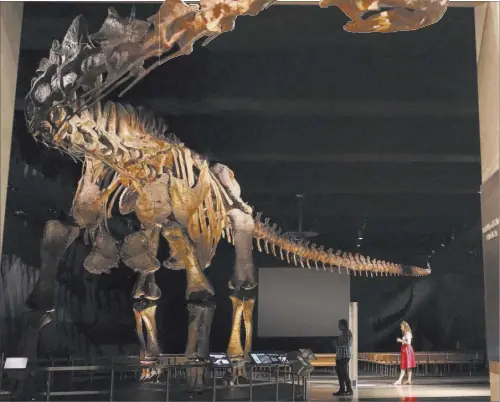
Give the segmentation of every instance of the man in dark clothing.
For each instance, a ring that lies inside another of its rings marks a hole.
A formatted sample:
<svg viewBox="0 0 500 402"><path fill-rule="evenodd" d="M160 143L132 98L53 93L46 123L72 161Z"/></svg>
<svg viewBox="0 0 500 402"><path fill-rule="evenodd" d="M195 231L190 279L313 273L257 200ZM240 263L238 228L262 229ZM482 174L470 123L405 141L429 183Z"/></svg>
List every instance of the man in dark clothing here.
<svg viewBox="0 0 500 402"><path fill-rule="evenodd" d="M351 331L348 328L348 323L344 318L338 321L338 327L340 331L340 335L337 342L336 353L336 369L340 387L339 391L333 394L336 396L351 396L353 393L349 376L348 368L351 357L352 335Z"/></svg>

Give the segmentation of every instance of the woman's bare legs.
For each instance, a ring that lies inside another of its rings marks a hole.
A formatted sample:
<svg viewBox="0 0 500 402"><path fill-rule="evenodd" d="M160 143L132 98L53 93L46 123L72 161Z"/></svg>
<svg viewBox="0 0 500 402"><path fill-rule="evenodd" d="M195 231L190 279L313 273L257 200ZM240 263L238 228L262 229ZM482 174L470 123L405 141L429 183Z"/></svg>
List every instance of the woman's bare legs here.
<svg viewBox="0 0 500 402"><path fill-rule="evenodd" d="M412 377L412 369L408 369L408 377L407 381L404 382L405 385L411 385Z"/></svg>
<svg viewBox="0 0 500 402"><path fill-rule="evenodd" d="M394 385L401 385L401 382L405 374L405 370L401 370L400 376L399 378L395 383L394 381Z"/></svg>

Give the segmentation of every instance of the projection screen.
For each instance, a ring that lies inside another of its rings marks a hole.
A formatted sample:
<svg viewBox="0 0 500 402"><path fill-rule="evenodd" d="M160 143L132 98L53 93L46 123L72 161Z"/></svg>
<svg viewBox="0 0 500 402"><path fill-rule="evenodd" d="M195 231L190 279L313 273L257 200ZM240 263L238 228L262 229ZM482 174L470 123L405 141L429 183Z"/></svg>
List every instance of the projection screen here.
<svg viewBox="0 0 500 402"><path fill-rule="evenodd" d="M259 337L325 337L338 336L339 332L337 326L338 320L342 318L348 319L349 315L350 291L350 277L343 272L340 276L337 272L290 267L259 268L258 315L257 331Z"/></svg>

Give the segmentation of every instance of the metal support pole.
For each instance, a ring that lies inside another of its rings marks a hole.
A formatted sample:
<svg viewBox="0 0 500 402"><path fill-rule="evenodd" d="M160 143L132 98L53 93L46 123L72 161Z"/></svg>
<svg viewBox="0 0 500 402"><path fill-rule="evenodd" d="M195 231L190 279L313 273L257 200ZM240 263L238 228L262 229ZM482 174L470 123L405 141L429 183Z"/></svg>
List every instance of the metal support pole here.
<svg viewBox="0 0 500 402"><path fill-rule="evenodd" d="M70 385L70 389L72 392L73 388L74 371L74 370L71 371ZM71 364L74 369L75 364L75 360L73 355L71 358Z"/></svg>
<svg viewBox="0 0 500 402"><path fill-rule="evenodd" d="M276 368L276 401L279 401L279 376L280 368L279 364Z"/></svg>
<svg viewBox="0 0 500 402"><path fill-rule="evenodd" d="M48 371L47 374L46 391L46 401L48 401L50 400L50 396L51 380L51 371Z"/></svg>
<svg viewBox="0 0 500 402"><path fill-rule="evenodd" d="M358 377L358 302L349 302L349 329L351 330L353 339L352 340L352 346L351 351L352 357L350 360L348 369L351 382L353 387L357 387Z"/></svg>
<svg viewBox="0 0 500 402"><path fill-rule="evenodd" d="M251 363L249 367L250 369L249 387L249 401L252 402L253 394L253 366Z"/></svg>
<svg viewBox="0 0 500 402"><path fill-rule="evenodd" d="M214 368L212 368L213 378L213 402L216 402L216 374Z"/></svg>
<svg viewBox="0 0 500 402"><path fill-rule="evenodd" d="M112 362L111 380L110 389L110 401L113 401L114 385L114 377L115 373L114 366L114 362Z"/></svg>
<svg viewBox="0 0 500 402"><path fill-rule="evenodd" d="M166 396L165 398L166 402L170 401L169 400L170 384L170 366L168 363L167 367L166 380Z"/></svg>
<svg viewBox="0 0 500 402"><path fill-rule="evenodd" d="M293 369L293 365L292 367L292 402L295 402L295 374Z"/></svg>
<svg viewBox="0 0 500 402"><path fill-rule="evenodd" d="M4 353L1 354L0 363L0 391L2 388L3 375L4 363Z"/></svg>

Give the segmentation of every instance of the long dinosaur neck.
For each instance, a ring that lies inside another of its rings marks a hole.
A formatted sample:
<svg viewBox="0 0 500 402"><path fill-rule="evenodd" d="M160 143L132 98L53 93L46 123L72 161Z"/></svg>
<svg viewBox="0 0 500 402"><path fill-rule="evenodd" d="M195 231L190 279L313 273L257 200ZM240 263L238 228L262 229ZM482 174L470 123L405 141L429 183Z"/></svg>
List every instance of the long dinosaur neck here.
<svg viewBox="0 0 500 402"><path fill-rule="evenodd" d="M348 274L352 271L355 276L357 272L372 276L380 274L385 275L410 276L426 276L431 273L431 269L414 266L406 266L389 262L377 260L362 256L358 254L353 254L337 250L334 254L332 249L324 250L322 246L318 248L313 244L310 248L304 241L296 241L286 236L282 235L276 224L271 226L267 218L263 223L260 219L260 214L256 215L253 235L256 241L258 250L277 257L279 256L282 260L286 259L287 263L309 268L323 269L325 270L329 269L333 272L336 267L340 273L343 267Z"/></svg>

